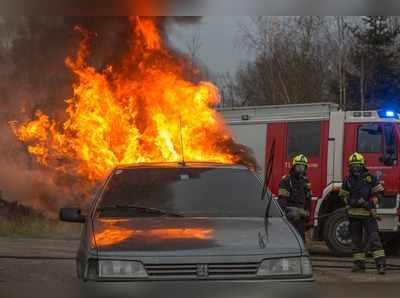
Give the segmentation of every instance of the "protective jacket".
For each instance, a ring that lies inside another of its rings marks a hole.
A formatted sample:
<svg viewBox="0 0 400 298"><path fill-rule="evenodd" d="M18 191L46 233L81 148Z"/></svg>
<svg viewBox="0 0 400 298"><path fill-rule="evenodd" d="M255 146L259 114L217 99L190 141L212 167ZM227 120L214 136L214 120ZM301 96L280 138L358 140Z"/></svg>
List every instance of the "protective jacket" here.
<svg viewBox="0 0 400 298"><path fill-rule="evenodd" d="M309 213L311 206L311 199L312 195L311 190L311 185L307 177L302 176L296 177L292 172L288 175L283 176L280 182L278 196L279 194L279 203L283 210L286 212L287 207L295 207L303 209Z"/></svg>
<svg viewBox="0 0 400 298"><path fill-rule="evenodd" d="M341 190L339 194L342 199L343 199L345 204L349 207L348 211L349 217L362 218L374 216L374 211L376 207L370 198L375 197L379 199L382 195L384 188L380 183L375 176L371 175L366 169L360 176L351 175L345 178L343 181Z"/></svg>

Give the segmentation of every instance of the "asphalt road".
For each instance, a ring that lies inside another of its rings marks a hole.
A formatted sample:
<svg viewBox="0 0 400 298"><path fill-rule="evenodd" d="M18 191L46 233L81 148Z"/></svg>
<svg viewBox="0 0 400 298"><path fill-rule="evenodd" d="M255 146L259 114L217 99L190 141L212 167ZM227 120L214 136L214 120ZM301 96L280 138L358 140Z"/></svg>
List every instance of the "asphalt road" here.
<svg viewBox="0 0 400 298"><path fill-rule="evenodd" d="M48 239L26 238L10 238L0 237L0 281L14 282L25 281L38 281L42 282L49 281L59 282L72 281L76 281L74 257L79 243L79 240ZM307 243L312 257L312 262L316 281L320 283L329 282L338 282L342 283L353 282L377 283L384 282L395 282L400 284L400 258L389 258L387 262L392 265L385 276L377 275L371 263L371 268L364 274L350 272L351 262L351 258L337 258L330 255L326 247L321 242Z"/></svg>

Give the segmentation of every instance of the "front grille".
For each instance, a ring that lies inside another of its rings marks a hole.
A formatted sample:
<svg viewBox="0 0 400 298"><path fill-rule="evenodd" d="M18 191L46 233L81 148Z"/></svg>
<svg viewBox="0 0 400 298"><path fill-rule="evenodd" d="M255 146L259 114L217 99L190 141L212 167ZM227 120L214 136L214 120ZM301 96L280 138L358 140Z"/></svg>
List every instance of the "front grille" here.
<svg viewBox="0 0 400 298"><path fill-rule="evenodd" d="M258 270L258 263L234 263L232 264L209 264L208 267L208 275L211 277L251 277L256 275Z"/></svg>
<svg viewBox="0 0 400 298"><path fill-rule="evenodd" d="M197 278L197 264L146 264L145 268L149 277L164 278Z"/></svg>
<svg viewBox="0 0 400 298"><path fill-rule="evenodd" d="M159 279L235 279L256 277L257 271L260 263L211 263L209 264L145 264L145 268L150 278Z"/></svg>

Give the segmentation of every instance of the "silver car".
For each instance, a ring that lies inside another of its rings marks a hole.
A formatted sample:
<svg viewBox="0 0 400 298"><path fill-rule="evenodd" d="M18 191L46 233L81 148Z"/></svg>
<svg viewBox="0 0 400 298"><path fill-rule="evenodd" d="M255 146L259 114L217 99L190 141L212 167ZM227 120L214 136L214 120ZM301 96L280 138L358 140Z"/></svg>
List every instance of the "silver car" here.
<svg viewBox="0 0 400 298"><path fill-rule="evenodd" d="M262 182L254 172L242 166L205 163L165 163L161 164L144 164L120 167L114 169L94 198L86 215L76 208L64 208L60 210L60 220L84 223L80 246L77 256L77 274L80 279L87 281L223 280L256 281L313 281L313 276L309 256L300 237L284 216L277 203L268 195L262 200Z"/></svg>

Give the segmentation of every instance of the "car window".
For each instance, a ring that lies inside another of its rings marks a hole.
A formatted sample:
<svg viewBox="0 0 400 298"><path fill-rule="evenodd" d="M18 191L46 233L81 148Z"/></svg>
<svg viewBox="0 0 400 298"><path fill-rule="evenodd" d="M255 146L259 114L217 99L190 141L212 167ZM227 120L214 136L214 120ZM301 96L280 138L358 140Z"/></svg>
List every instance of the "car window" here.
<svg viewBox="0 0 400 298"><path fill-rule="evenodd" d="M142 168L136 169L116 170L105 187L97 209L108 209L107 215L110 216L110 206L141 206L160 209L167 212L187 216L243 217L263 217L266 209L266 200L261 200L262 185L257 177L250 170L219 168ZM270 210L270 216L281 216L280 210L273 203ZM125 216L129 215L129 211L120 208L115 210L116 216L123 214ZM133 209L132 216L139 216L138 211Z"/></svg>

